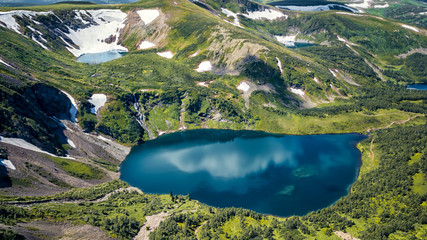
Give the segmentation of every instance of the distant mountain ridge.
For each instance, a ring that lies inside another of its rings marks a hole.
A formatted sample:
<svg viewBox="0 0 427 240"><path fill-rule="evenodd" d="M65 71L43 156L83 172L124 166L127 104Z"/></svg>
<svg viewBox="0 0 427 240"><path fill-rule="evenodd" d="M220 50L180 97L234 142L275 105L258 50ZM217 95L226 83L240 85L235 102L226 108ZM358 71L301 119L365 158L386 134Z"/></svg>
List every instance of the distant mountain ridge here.
<svg viewBox="0 0 427 240"><path fill-rule="evenodd" d="M0 3L0 7L16 7L27 6L42 5L53 4L61 2L80 2L78 3L84 2L86 3L90 2L98 4L119 4L136 2L138 0L94 0L88 1L70 0L66 1L50 0L1 0Z"/></svg>

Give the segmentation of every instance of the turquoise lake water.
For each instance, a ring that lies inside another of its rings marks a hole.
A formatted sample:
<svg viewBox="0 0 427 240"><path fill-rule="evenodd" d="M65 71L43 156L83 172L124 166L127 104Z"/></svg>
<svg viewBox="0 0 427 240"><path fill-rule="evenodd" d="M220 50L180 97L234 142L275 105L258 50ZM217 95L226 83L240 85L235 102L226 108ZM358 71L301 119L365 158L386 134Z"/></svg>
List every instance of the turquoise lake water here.
<svg viewBox="0 0 427 240"><path fill-rule="evenodd" d="M99 64L101 63L110 61L121 57L125 55L126 53L127 52L115 51L117 50L114 50L105 52L97 53L92 53L84 54L78 57L77 60L79 62L91 64Z"/></svg>
<svg viewBox="0 0 427 240"><path fill-rule="evenodd" d="M411 84L413 85L409 85L408 84L407 89L414 90L427 90L427 84Z"/></svg>
<svg viewBox="0 0 427 240"><path fill-rule="evenodd" d="M165 135L133 148L131 152L121 166L121 179L147 193L174 194L189 194L191 198L216 207L241 207L251 209L258 212L282 216L298 215L329 206L341 197L347 194L349 186L355 181L360 165L360 154L355 145L366 136L358 134L323 135L296 136L278 135L252 131L210 130L192 130Z"/></svg>

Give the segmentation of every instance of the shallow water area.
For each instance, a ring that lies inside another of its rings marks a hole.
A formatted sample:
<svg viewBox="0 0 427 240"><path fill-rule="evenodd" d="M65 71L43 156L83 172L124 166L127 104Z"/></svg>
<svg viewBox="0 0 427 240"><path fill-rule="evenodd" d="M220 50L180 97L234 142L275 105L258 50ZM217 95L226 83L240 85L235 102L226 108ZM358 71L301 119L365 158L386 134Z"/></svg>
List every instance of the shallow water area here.
<svg viewBox="0 0 427 240"><path fill-rule="evenodd" d="M121 166L121 179L147 193L174 194L189 194L191 198L215 207L241 207L251 209L258 212L282 216L299 215L328 206L347 193L350 185L355 181L360 165L360 154L355 145L366 136L358 134L320 135L300 136L278 135L252 131L210 130L205 129L179 132L162 136L133 148L131 152Z"/></svg>
<svg viewBox="0 0 427 240"><path fill-rule="evenodd" d="M90 53L84 54L78 57L77 60L79 62L91 64L98 64L110 61L124 56L127 52L112 50L113 51L109 51L98 53Z"/></svg>
<svg viewBox="0 0 427 240"><path fill-rule="evenodd" d="M409 86L408 84L407 89L412 90L427 90L427 84L412 84L410 85Z"/></svg>

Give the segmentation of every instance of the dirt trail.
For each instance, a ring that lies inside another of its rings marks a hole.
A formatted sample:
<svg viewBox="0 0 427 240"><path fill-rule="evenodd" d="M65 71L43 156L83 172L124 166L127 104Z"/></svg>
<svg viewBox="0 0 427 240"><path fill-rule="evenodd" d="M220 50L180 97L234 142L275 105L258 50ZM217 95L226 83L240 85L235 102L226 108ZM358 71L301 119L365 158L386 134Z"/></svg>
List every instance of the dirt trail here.
<svg viewBox="0 0 427 240"><path fill-rule="evenodd" d="M341 238L341 239L346 240L361 240L352 236L348 233L346 233L339 231L334 231L334 234Z"/></svg>
<svg viewBox="0 0 427 240"><path fill-rule="evenodd" d="M373 137L370 144L370 156L372 161L374 161L374 156L373 147L373 143L375 138Z"/></svg>
<svg viewBox="0 0 427 240"><path fill-rule="evenodd" d="M137 236L134 237L134 240L149 240L149 234L155 230L165 218L169 216L169 212L161 212L161 213L154 215L150 216L146 216L146 221L144 225L141 228L137 235Z"/></svg>
<svg viewBox="0 0 427 240"><path fill-rule="evenodd" d="M67 203L71 204L86 203L91 202L93 203L105 201L113 194L120 192L127 191L136 191L141 194L143 193L140 189L133 187L126 187L128 188L123 188L117 189L107 194L102 197L95 200L42 200L26 202L5 202L5 204L18 205L24 207L28 207L36 204L51 203L61 203L65 204Z"/></svg>
<svg viewBox="0 0 427 240"><path fill-rule="evenodd" d="M417 115L415 116L413 116L405 120L394 121L389 124L388 125L384 127L374 128L370 128L366 131L369 133L369 132L378 130L390 128L393 124L403 124L419 116Z"/></svg>

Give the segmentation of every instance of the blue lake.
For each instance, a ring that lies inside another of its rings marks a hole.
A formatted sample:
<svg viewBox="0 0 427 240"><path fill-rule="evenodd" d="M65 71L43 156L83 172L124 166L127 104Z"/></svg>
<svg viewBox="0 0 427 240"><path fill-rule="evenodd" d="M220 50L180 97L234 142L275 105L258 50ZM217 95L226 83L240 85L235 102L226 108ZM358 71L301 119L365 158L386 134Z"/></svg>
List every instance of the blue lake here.
<svg viewBox="0 0 427 240"><path fill-rule="evenodd" d="M174 194L189 194L191 198L215 207L241 207L251 209L258 212L282 216L298 215L329 206L341 197L347 194L349 187L356 179L360 165L360 153L356 147L357 142L366 137L358 134L293 136L289 135L277 135L252 131L208 130L192 130L165 135L133 148L131 152L121 166L121 179L147 193L169 194L171 190Z"/></svg>
<svg viewBox="0 0 427 240"><path fill-rule="evenodd" d="M110 61L121 57L125 55L127 52L113 50L111 51L104 52L98 53L92 53L84 54L78 57L77 60L79 62L91 64L99 64L101 63Z"/></svg>
<svg viewBox="0 0 427 240"><path fill-rule="evenodd" d="M407 89L414 90L427 90L427 84L411 84L413 85L409 85L408 84Z"/></svg>
<svg viewBox="0 0 427 240"><path fill-rule="evenodd" d="M287 10L298 11L322 11L335 10L353 12L357 12L359 11L355 9L348 6L347 5L336 2L321 1L313 0L309 0L303 1L299 0L285 0L283 1L272 2L268 4L270 5Z"/></svg>

